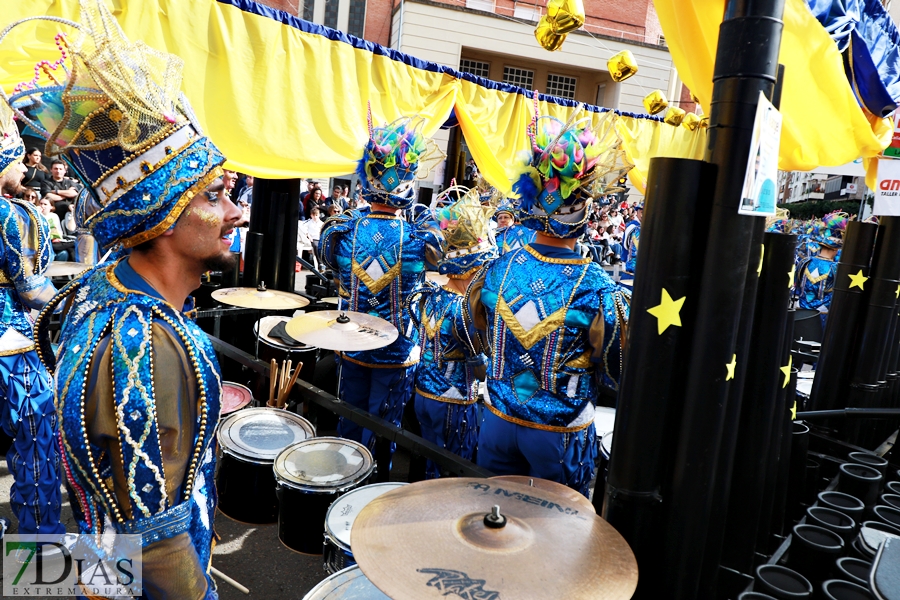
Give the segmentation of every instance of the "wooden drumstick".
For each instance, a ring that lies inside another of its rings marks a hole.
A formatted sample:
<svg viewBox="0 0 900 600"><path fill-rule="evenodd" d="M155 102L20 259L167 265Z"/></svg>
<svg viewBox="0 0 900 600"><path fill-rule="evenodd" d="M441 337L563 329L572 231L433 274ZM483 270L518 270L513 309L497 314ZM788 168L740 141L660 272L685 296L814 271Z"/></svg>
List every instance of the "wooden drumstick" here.
<svg viewBox="0 0 900 600"><path fill-rule="evenodd" d="M286 365L282 372L281 385L277 400L278 407L282 409L285 405L285 398L287 387L287 385L291 375L292 361L287 359Z"/></svg>
<svg viewBox="0 0 900 600"><path fill-rule="evenodd" d="M268 404L270 406L272 406L275 400L275 392L276 380L278 372L278 367L277 363L275 359L271 359L270 364L270 380L269 384L270 390L270 394Z"/></svg>
<svg viewBox="0 0 900 600"><path fill-rule="evenodd" d="M293 386L296 380L303 365L303 362L298 362L298 364L292 375L286 388L284 392L284 404L286 404L288 397Z"/></svg>

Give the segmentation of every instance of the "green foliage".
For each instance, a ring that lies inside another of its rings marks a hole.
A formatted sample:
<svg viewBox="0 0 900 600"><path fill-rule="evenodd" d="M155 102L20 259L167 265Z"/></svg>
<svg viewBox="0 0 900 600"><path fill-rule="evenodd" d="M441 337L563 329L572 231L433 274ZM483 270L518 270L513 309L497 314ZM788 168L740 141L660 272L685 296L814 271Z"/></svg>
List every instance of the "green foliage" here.
<svg viewBox="0 0 900 600"><path fill-rule="evenodd" d="M785 204L779 204L778 208L787 209L790 213L790 217L794 219L807 220L815 218L820 218L829 213L839 210L845 212L849 215L854 215L859 212L860 200L840 201L810 200L809 201Z"/></svg>

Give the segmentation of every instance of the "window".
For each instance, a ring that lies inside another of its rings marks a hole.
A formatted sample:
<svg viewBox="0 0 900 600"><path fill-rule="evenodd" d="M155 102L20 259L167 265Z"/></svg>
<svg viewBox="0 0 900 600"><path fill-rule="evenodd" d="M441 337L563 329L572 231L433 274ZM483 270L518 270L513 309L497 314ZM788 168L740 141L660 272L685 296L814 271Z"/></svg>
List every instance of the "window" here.
<svg viewBox="0 0 900 600"><path fill-rule="evenodd" d="M514 12L514 18L534 22L540 21L541 16L541 11L540 7L533 5L515 3Z"/></svg>
<svg viewBox="0 0 900 600"><path fill-rule="evenodd" d="M461 59L459 70L463 72L469 73L480 77L489 78L490 74L490 63L466 59Z"/></svg>
<svg viewBox="0 0 900 600"><path fill-rule="evenodd" d="M546 92L547 94L569 99L574 99L576 86L576 78L561 75L549 74L547 79Z"/></svg>
<svg viewBox="0 0 900 600"><path fill-rule="evenodd" d="M324 26L335 29L337 28L338 10L339 0L325 0L325 5Z"/></svg>
<svg viewBox="0 0 900 600"><path fill-rule="evenodd" d="M488 12L494 12L494 0L466 0L465 3L466 8Z"/></svg>
<svg viewBox="0 0 900 600"><path fill-rule="evenodd" d="M304 0L302 15L302 18L307 21L312 22L314 18L315 0Z"/></svg>
<svg viewBox="0 0 900 600"><path fill-rule="evenodd" d="M360 38L364 38L366 0L350 0L348 27L348 33Z"/></svg>
<svg viewBox="0 0 900 600"><path fill-rule="evenodd" d="M533 85L534 71L530 70L507 66L504 66L503 81L505 83L518 86L530 91L533 89Z"/></svg>

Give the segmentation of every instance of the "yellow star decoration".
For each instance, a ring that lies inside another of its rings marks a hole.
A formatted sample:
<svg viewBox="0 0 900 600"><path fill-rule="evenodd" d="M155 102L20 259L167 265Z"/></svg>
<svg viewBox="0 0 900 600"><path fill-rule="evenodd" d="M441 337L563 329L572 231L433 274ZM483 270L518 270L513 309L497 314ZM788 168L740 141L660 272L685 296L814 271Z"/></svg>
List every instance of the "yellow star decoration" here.
<svg viewBox="0 0 900 600"><path fill-rule="evenodd" d="M760 259L757 271L758 277L760 277L762 272L764 260L765 251L765 247L763 243L761 246L761 250Z"/></svg>
<svg viewBox="0 0 900 600"><path fill-rule="evenodd" d="M788 288L791 289L793 288L793 284L796 270L796 265L792 265L791 269L788 273L789 279L788 284Z"/></svg>
<svg viewBox="0 0 900 600"><path fill-rule="evenodd" d="M851 281L849 288L857 287L861 290L865 289L864 288L864 284L868 279L868 277L864 276L861 268L857 274L848 274Z"/></svg>
<svg viewBox="0 0 900 600"><path fill-rule="evenodd" d="M686 296L674 301L664 287L661 293L661 304L647 309L647 312L658 319L658 334L660 335L670 326L674 326L681 327L680 311L686 299Z"/></svg>
<svg viewBox="0 0 900 600"><path fill-rule="evenodd" d="M791 410L792 418L792 420L796 420L797 410L797 404L796 400L795 400Z"/></svg>
<svg viewBox="0 0 900 600"><path fill-rule="evenodd" d="M895 297L898 298L900 298L900 285L898 285L898 287L895 293Z"/></svg>
<svg viewBox="0 0 900 600"><path fill-rule="evenodd" d="M734 379L735 374L735 370L737 363L736 358L736 354L734 354L731 362L726 365L727 372L726 381Z"/></svg>
<svg viewBox="0 0 900 600"><path fill-rule="evenodd" d="M792 356L789 356L789 361L787 365L779 369L784 375L784 381L782 387L785 388L788 384L790 379L790 375L792 367Z"/></svg>

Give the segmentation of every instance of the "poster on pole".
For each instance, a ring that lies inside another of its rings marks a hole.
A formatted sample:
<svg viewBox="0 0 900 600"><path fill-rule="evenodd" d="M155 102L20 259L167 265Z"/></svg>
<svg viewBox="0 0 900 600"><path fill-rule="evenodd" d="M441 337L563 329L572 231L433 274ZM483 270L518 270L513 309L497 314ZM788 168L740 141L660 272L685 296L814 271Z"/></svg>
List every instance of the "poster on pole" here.
<svg viewBox="0 0 900 600"><path fill-rule="evenodd" d="M782 118L780 113L761 91L753 128L749 158L744 181L739 209L739 213L756 216L776 216L776 187Z"/></svg>
<svg viewBox="0 0 900 600"><path fill-rule="evenodd" d="M874 200L873 215L900 216L900 160L883 158L878 160L877 175L877 181Z"/></svg>

